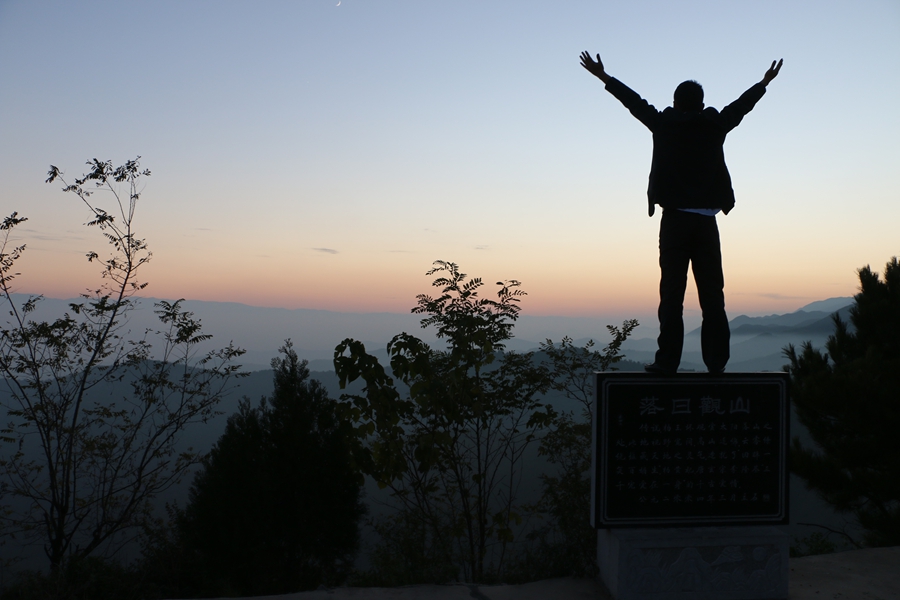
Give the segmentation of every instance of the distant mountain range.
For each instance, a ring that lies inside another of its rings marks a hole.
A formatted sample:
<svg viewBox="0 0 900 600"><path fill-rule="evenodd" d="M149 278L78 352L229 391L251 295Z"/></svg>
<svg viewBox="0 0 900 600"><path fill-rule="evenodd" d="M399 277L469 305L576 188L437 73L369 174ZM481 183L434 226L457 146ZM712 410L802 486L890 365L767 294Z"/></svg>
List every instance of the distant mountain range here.
<svg viewBox="0 0 900 600"><path fill-rule="evenodd" d="M726 369L731 372L752 371L778 371L786 363L781 350L788 344L798 345L808 340L821 347L833 331L832 313L836 312L847 321L852 298L834 298L808 305L792 313L759 317L739 316L731 320L732 340L732 360ZM253 307L238 304L191 301L185 303L185 307L194 311L213 332L230 329L235 334L245 330L250 339L279 325L283 327L274 333L304 339L293 335L288 323L301 333L303 320L325 315L326 319L307 325L306 331L326 328L339 313L306 310L294 311ZM238 400L244 395L255 401L272 393L273 383L269 364L261 364L247 377L236 382L234 392L220 405L224 415L194 434L193 443L202 448L210 447L224 428L224 416L236 412ZM352 314L343 322L348 331L357 328L371 332L376 331L370 324L367 330L365 316L384 331L385 341L393 334L403 330L414 331L418 328L419 316L389 314ZM656 346L655 337L626 340L622 348L626 359L616 365L620 371L642 370L643 363L652 361ZM358 380L347 390L340 390L331 359L309 359L310 376L321 381L333 397L339 397L342 392L358 392L362 385ZM686 335L682 369L705 371L699 352L699 327ZM143 326L154 326L150 310L137 310L130 323L131 331L141 331ZM65 309L65 301L48 299L44 303L42 318L59 316ZM386 366L389 362L384 344L373 343L366 348ZM539 343L525 340L514 340L509 349L522 350L538 350ZM265 356L266 363L277 355L278 338L273 338L269 351L255 350L257 356ZM572 409L564 398L555 398L563 409ZM599 348L608 340L608 334L597 338ZM350 332L342 334L334 333L327 338L340 340L340 335L348 336ZM576 345L583 345L589 338L575 339ZM235 343L246 344L240 336L234 335ZM224 343L220 333L216 338L219 345Z"/></svg>
<svg viewBox="0 0 900 600"><path fill-rule="evenodd" d="M834 330L834 314L838 315L843 321L849 322L849 312L853 302L853 297L831 298L810 304L793 313L760 317L740 316L731 321L732 340L731 349L732 357L728 367L732 372L780 370L787 361L782 350L789 345L797 347L806 342L810 342L817 347L823 347ZM700 330L696 329L686 336L686 349L690 341L696 350L684 356L688 361L701 362L699 351Z"/></svg>
<svg viewBox="0 0 900 600"><path fill-rule="evenodd" d="M787 362L782 351L790 344L797 347L808 341L817 347L822 347L834 330L833 314L837 313L844 321L849 321L849 310L853 302L853 297L841 297L811 303L792 313L757 317L742 315L731 320L731 359L726 369L731 372L779 371ZM686 334L681 369L705 371L700 351L700 328ZM622 346L627 359L639 362L652 362L656 348L656 340L651 338L629 340Z"/></svg>
<svg viewBox="0 0 900 600"><path fill-rule="evenodd" d="M182 306L202 320L204 331L214 335L209 347L225 345L230 341L247 350L241 361L246 371L266 370L285 338L291 338L299 356L310 361L310 369L318 371L331 370L334 347L347 336L363 341L371 352L383 349L392 336L403 331L415 334L429 344L440 345L432 330L422 330L419 324L421 317L408 313L344 313L320 310L256 307L236 303L187 300ZM789 314L752 317L741 315L731 320L732 340L732 359L728 366L729 371L779 371L785 362L781 350L788 344L798 345L808 340L821 347L833 329L831 314L837 312L845 318L852 298L844 297L813 302ZM516 337L507 344L508 350L523 351L536 349L547 338L557 341L568 334L579 345L593 338L601 348L610 338L605 326L616 321L606 317L568 317L523 315L516 323ZM654 319L645 319L643 324L635 333L649 332L653 337L631 338L622 346L627 359L636 363L652 362L656 347ZM152 308L157 299L141 298L127 325L134 334L159 327ZM705 371L700 355L699 328L686 334L682 369ZM63 314L73 300L47 299L40 303L34 319L53 319ZM625 369L639 366L622 364Z"/></svg>
<svg viewBox="0 0 900 600"><path fill-rule="evenodd" d="M726 370L732 372L780 371L787 361L783 353L784 348L791 344L797 347L808 341L817 347L822 347L834 330L833 314L837 314L845 321L849 321L849 310L853 302L853 297L838 297L811 303L791 313L755 317L740 315L730 321L731 335L731 359ZM620 370L640 370L643 364L653 361L657 346L656 337L632 337L623 344L624 361L618 366ZM700 350L700 327L686 333L681 369L685 371L705 371ZM534 350L540 345L536 342L517 338L509 348L517 350ZM328 361L312 361L320 371L329 369ZM593 338L601 347L608 338L605 330L602 335ZM582 345L592 338L582 337L575 339L575 345Z"/></svg>

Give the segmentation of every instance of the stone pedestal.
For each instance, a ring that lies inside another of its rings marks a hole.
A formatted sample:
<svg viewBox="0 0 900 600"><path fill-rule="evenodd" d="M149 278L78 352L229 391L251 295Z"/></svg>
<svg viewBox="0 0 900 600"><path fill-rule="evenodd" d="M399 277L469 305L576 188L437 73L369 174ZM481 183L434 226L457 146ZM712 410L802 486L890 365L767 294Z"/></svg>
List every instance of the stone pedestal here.
<svg viewBox="0 0 900 600"><path fill-rule="evenodd" d="M598 529L598 564L603 582L615 600L786 600L788 596L788 568L789 534L774 526L727 527Z"/></svg>

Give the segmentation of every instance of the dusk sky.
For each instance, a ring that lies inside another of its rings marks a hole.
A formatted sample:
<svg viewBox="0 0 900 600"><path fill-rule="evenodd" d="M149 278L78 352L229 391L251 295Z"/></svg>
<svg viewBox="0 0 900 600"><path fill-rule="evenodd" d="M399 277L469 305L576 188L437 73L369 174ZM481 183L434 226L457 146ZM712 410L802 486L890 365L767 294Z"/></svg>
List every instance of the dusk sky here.
<svg viewBox="0 0 900 600"><path fill-rule="evenodd" d="M84 254L104 247L78 200L43 180L51 163L73 180L91 157L121 163L136 156L154 173L146 181L135 225L155 254L142 276L152 297L231 301L260 306L405 313L430 286L424 274L436 258L457 262L469 275L523 281L525 314L623 317L653 314L657 301L659 215L647 218L646 190L652 135L578 64L581 50L600 54L609 72L660 108L668 106L677 83L692 78L704 84L707 105L721 108L761 79L773 59L784 58L784 67L768 92L725 143L738 203L729 216L720 216L728 315L788 312L812 301L856 293L856 268L868 264L879 271L900 247L900 3L895 0L715 1L422 1L365 0L69 2L0 0L0 211L30 217L17 238L28 245L17 290L66 298L98 284L97 265L87 265ZM688 316L698 310L693 289L685 300Z"/></svg>

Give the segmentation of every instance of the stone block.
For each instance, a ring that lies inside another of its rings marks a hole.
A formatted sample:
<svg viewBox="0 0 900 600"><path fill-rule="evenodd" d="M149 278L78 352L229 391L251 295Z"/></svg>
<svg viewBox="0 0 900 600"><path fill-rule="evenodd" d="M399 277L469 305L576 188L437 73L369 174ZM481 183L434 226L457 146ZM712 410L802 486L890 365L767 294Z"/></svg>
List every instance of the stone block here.
<svg viewBox="0 0 900 600"><path fill-rule="evenodd" d="M788 579L789 535L780 528L771 526L610 529L598 530L598 564L602 580L615 600L786 600L788 596Z"/></svg>

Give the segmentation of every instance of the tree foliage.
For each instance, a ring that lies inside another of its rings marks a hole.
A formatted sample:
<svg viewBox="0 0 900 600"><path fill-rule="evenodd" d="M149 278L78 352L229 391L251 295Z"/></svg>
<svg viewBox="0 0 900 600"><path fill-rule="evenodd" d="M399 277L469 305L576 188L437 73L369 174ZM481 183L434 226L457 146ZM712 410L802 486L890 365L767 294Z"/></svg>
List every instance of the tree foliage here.
<svg viewBox="0 0 900 600"><path fill-rule="evenodd" d="M389 488L399 508L398 517L408 524L395 546L413 554L407 562L437 553L436 564L420 566L419 573L441 574L454 573L457 577L480 582L496 580L501 574L522 515L517 497L522 475L522 461L527 448L538 439L539 433L553 423L555 412L540 399L553 385L549 369L534 362L532 353L504 352L504 342L508 340L520 311L519 302L524 293L518 281L499 282L496 300L478 296L484 282L478 278L469 279L454 263L437 261L427 275L438 275L432 285L440 290L439 296L419 295L413 313L424 315L422 327L434 326L439 338L446 341L446 349L438 350L407 333L398 334L387 344L391 376L358 340L346 339L336 348L334 364L342 386L361 377L366 384L361 395L344 396L347 417L356 423L358 436L367 443L358 457L361 465L381 486Z"/></svg>
<svg viewBox="0 0 900 600"><path fill-rule="evenodd" d="M850 311L850 324L834 315L835 330L826 343L826 352L814 349L808 341L799 351L790 345L784 352L790 363L785 369L791 374L793 404L799 419L807 427L816 447L805 447L794 437L791 455L791 469L827 502L840 511L854 513L870 545L900 545L900 455L895 441L900 426L900 267L895 256L886 266L883 280L867 266L859 270L860 290Z"/></svg>
<svg viewBox="0 0 900 600"><path fill-rule="evenodd" d="M615 364L622 360L621 347L639 323L633 319L624 321L621 327L606 326L613 339L600 351L590 339L584 347L575 346L571 338L565 337L557 344L548 339L541 347L553 376L553 387L581 406L581 415L566 412L559 415L554 427L541 439L539 453L557 468L555 472L541 474L542 496L536 508L545 519L546 526L529 534L538 541L537 548L525 557L523 566L530 572L540 571L549 576L596 576L596 532L590 523L590 511L593 380L593 374L598 371L616 370Z"/></svg>
<svg viewBox="0 0 900 600"><path fill-rule="evenodd" d="M118 167L95 159L88 162L90 172L68 185L59 169L52 166L46 182L63 181L65 192L76 194L92 214L87 226L98 228L111 249L104 261L97 252L88 252L87 260L102 262L103 284L69 305L68 312L50 321L34 319L41 296L32 296L19 306L13 296L14 269L26 246L11 247L13 230L25 220L14 212L0 224L0 296L10 315L0 331L0 371L6 391L0 398L7 419L1 437L7 443L0 457L0 484L7 506L2 515L3 533L42 543L52 568L57 571L65 561L85 559L122 532L140 524L148 515L150 500L177 482L184 472L199 461L202 455L180 444L185 429L212 416L238 367L232 362L243 352L232 346L198 355L198 345L208 340L198 320L181 308L181 301L156 304L161 330L133 336L126 328L128 314L135 308L134 294L147 286L137 280L138 270L151 259L145 240L136 237L132 227L142 178L150 175L136 159ZM95 192L111 194L115 208L111 213L92 202ZM157 335L163 342L154 355L150 339ZM111 391L125 388L119 396Z"/></svg>
<svg viewBox="0 0 900 600"><path fill-rule="evenodd" d="M230 417L225 432L218 441L193 481L189 502L178 522L182 561L193 572L182 576L189 584L171 593L262 595L287 593L341 583L349 573L358 545L359 521L365 510L360 500L360 476L353 466L350 427L338 419L335 402L317 380L310 380L306 361L300 361L289 340L281 349L282 356L273 360L274 395L253 407L245 398L238 412Z"/></svg>

